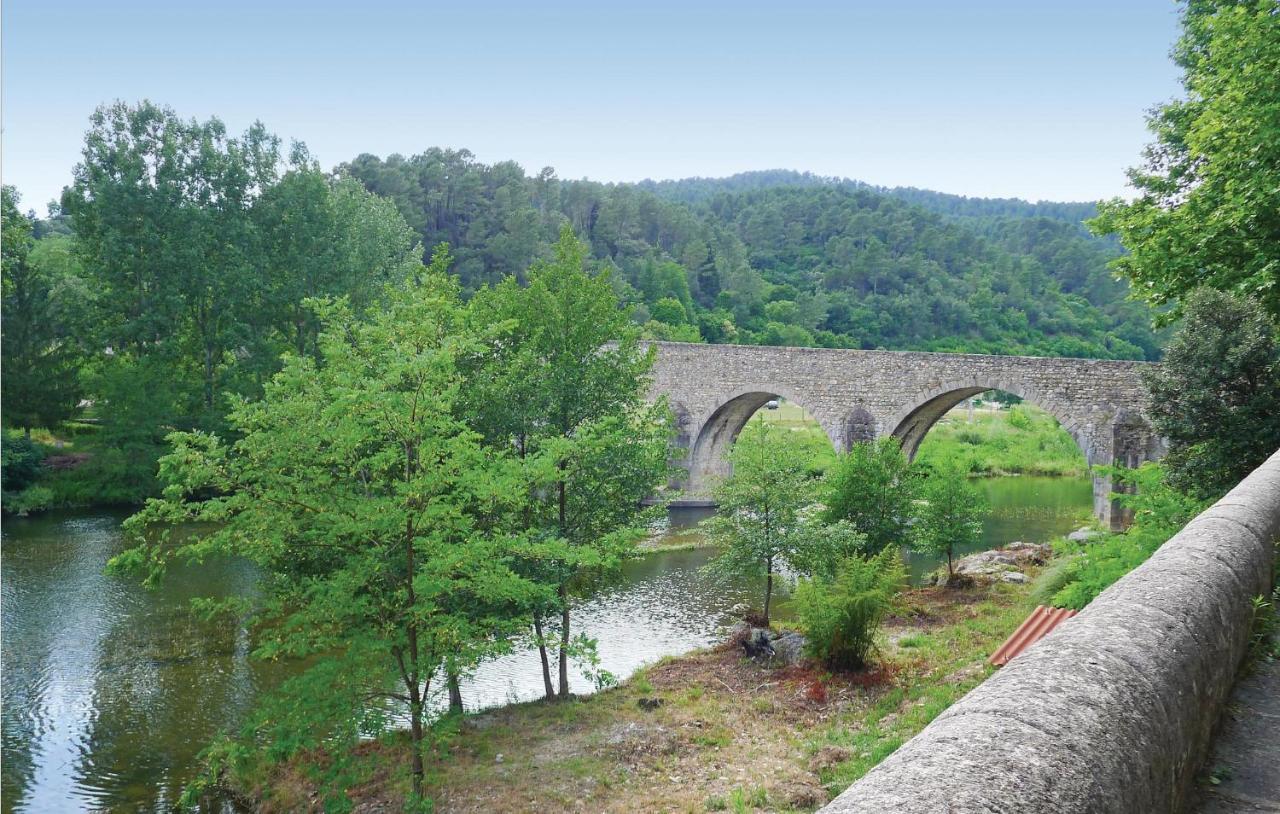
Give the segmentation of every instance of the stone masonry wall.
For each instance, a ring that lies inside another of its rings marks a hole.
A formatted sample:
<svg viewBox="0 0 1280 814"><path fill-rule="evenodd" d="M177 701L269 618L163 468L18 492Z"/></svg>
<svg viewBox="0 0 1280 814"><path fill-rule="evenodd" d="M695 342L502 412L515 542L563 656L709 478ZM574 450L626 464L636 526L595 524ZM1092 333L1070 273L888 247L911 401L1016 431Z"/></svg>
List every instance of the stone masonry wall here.
<svg viewBox="0 0 1280 814"><path fill-rule="evenodd" d="M724 455L745 420L769 399L779 395L802 406L821 424L837 449L846 449L851 441L892 434L899 436L911 455L933 422L962 399L993 388L1012 392L1052 413L1077 440L1090 465L1119 461L1131 466L1158 455L1161 444L1142 418L1146 396L1139 377L1143 362L959 354L658 343L653 392L667 395L680 422L680 443L688 446L689 492L702 492L711 478L725 473ZM1095 487L1098 516L1108 519L1110 485L1101 479Z"/></svg>
<svg viewBox="0 0 1280 814"><path fill-rule="evenodd" d="M1279 451L1215 505L1196 518L1145 562L1098 597L1081 612L961 699L916 736L823 809L826 814L1175 814L1184 810L1214 726L1251 639L1253 598L1270 592L1275 541L1280 534L1280 455Z"/></svg>

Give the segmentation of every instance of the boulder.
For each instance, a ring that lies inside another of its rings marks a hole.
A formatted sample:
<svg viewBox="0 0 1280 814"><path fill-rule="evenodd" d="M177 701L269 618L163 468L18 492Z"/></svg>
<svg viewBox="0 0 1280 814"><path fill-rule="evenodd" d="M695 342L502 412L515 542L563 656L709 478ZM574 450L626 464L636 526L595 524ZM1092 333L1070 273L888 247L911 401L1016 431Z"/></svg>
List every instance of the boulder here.
<svg viewBox="0 0 1280 814"><path fill-rule="evenodd" d="M742 645L747 655L754 658L772 658L775 654L772 644L772 640L769 631L763 628L754 627L749 629L742 641Z"/></svg>
<svg viewBox="0 0 1280 814"><path fill-rule="evenodd" d="M1102 533L1095 529L1088 527L1083 527L1074 531L1066 536L1069 541L1081 543L1089 543L1094 541L1101 537Z"/></svg>
<svg viewBox="0 0 1280 814"><path fill-rule="evenodd" d="M954 566L955 573L970 576L990 576L1011 570L1016 570L1019 562L1014 554L999 550L990 550L969 555L960 559Z"/></svg>
<svg viewBox="0 0 1280 814"><path fill-rule="evenodd" d="M1028 582L1028 578L1024 573L1016 571L1002 573L999 578L1006 583L1024 584Z"/></svg>
<svg viewBox="0 0 1280 814"><path fill-rule="evenodd" d="M776 635L771 642L775 659L788 666L800 663L804 658L804 652L806 641L805 637L798 633L789 631Z"/></svg>

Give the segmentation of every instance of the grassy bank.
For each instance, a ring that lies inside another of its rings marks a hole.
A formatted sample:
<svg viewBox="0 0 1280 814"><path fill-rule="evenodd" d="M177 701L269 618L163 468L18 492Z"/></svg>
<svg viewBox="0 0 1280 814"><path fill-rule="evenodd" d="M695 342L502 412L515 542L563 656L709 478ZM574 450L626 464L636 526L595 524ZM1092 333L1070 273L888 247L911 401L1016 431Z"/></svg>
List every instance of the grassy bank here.
<svg viewBox="0 0 1280 814"><path fill-rule="evenodd" d="M961 461L970 474L987 476L1010 475L1076 476L1087 474L1088 468L1083 455L1073 439L1049 413L1026 403L1007 409L976 408L972 413L962 409L952 410L932 428L921 444L916 460L925 465L943 461Z"/></svg>
<svg viewBox="0 0 1280 814"><path fill-rule="evenodd" d="M529 702L467 716L447 751L432 763L431 795L439 812L595 811L812 811L875 765L991 672L984 660L1030 611L1026 587L995 583L963 591L929 588L907 591L879 639L880 657L872 670L837 676L807 667L770 668L744 658L736 644L665 660L640 672L613 690L561 703ZM348 787L356 811L398 810L408 788L404 743L395 740L367 745L367 755L378 768L371 780ZM305 810L316 807L310 772L315 766L298 762L237 781L266 813Z"/></svg>

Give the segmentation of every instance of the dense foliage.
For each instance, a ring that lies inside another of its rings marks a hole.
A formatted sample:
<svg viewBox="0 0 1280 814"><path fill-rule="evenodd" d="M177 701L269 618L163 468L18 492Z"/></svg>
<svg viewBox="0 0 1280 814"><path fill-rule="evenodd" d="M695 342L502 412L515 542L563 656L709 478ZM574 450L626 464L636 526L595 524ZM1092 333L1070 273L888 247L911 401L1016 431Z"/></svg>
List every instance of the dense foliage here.
<svg viewBox="0 0 1280 814"><path fill-rule="evenodd" d="M1093 229L1118 235L1130 254L1115 260L1115 267L1132 281L1135 293L1158 305L1182 303L1197 287L1208 286L1257 300L1274 319L1280 319L1280 18L1274 0L1191 0L1183 7L1183 33L1174 51L1174 60L1183 71L1185 97L1156 107L1147 120L1155 141L1145 151L1143 165L1128 172L1139 197L1129 202L1118 198L1103 204Z"/></svg>
<svg viewBox="0 0 1280 814"><path fill-rule="evenodd" d="M481 164L469 152L433 149L412 157L363 155L338 168L376 193L390 197L427 246L443 240L456 248L464 288L472 289L522 271L533 258L545 253L565 221L588 242L595 264L618 269L617 284L650 337L690 341L1070 355L1115 358L1154 358L1159 350L1144 308L1124 299L1125 288L1111 278L1106 265L1118 252L1113 243L1087 237L1079 220L1093 213L1090 205L971 200L914 190L878 190L856 183L783 172L636 185L611 185L558 179L550 168L529 177L514 163Z"/></svg>
<svg viewBox="0 0 1280 814"><path fill-rule="evenodd" d="M1169 441L1169 451L1163 462L1170 484L1190 495L1206 498L1219 497L1280 448L1280 345L1276 342L1277 328L1257 301L1246 300L1206 287L1186 296L1183 321L1167 347L1164 364L1145 372L1145 383L1151 395L1149 415L1157 431Z"/></svg>
<svg viewBox="0 0 1280 814"><path fill-rule="evenodd" d="M866 536L866 549L873 554L900 545L906 540L908 528L919 486L919 471L911 465L896 438L888 437L869 442L856 443L827 471L822 488L823 520L829 523L845 521Z"/></svg>
<svg viewBox="0 0 1280 814"><path fill-rule="evenodd" d="M165 491L125 524L138 545L113 560L112 567L160 579L171 562L226 555L249 559L262 569L264 596L257 604L238 597L215 609L249 614L259 657L306 659L306 668L258 711L239 742L227 742L212 753L214 769L289 759L306 749L325 749L333 805L343 802L343 781L360 739L410 726L413 791L421 798L434 709L431 693L489 656L525 636L530 619L554 610L560 618L560 697L567 695L570 599L627 556L641 500L664 478L669 430L663 405L641 405L649 357L631 340L605 349L611 319L626 319L605 279L583 273L581 246L566 232L555 260L532 268L530 287L500 287L464 307L443 246L427 269L386 292L377 311L358 319L347 300L307 300L315 316L316 343L286 352L283 370L267 381L262 399L238 401L228 416L233 441L206 431L173 433L173 451L160 460ZM515 412L476 413L476 401L496 397L495 387L515 401L495 400L494 408L515 407ZM592 654L594 644L580 635L576 651Z"/></svg>
<svg viewBox="0 0 1280 814"><path fill-rule="evenodd" d="M1099 542L1060 545L1058 553L1066 564L1054 581L1062 584L1050 601L1056 607L1080 609L1113 583L1144 562L1164 543L1207 506L1208 502L1191 498L1169 485L1159 464L1147 463L1137 469L1116 469L1111 472L1112 478L1136 491L1115 495L1124 507L1134 510L1133 524L1123 533L1109 536Z"/></svg>
<svg viewBox="0 0 1280 814"><path fill-rule="evenodd" d="M18 211L18 193L9 185L0 189L0 246L3 250L0 264L0 361L4 374L4 386L0 394L0 409L7 425L21 428L28 434L33 427L54 427L75 414L81 391L77 373L81 354L69 337L67 318L77 292L67 290L68 274L47 252L34 251L33 221Z"/></svg>

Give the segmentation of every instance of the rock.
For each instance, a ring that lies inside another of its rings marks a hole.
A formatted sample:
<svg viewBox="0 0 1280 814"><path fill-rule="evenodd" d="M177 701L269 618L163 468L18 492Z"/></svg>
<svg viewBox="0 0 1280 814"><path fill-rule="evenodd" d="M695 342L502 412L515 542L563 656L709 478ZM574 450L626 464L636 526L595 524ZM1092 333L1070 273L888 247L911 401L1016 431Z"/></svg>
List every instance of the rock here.
<svg viewBox="0 0 1280 814"><path fill-rule="evenodd" d="M1028 578L1024 573L1016 571L1012 571L1010 572L1005 572L1000 575L1001 580L1008 583L1020 584L1024 584L1028 582Z"/></svg>
<svg viewBox="0 0 1280 814"><path fill-rule="evenodd" d="M1072 542L1087 543L1091 542L1102 536L1101 532L1095 529L1088 527L1083 527L1067 535L1067 539Z"/></svg>
<svg viewBox="0 0 1280 814"><path fill-rule="evenodd" d="M1014 558L1020 562L1031 563L1038 565L1044 564L1052 555L1052 548L1047 544L1039 544L1016 541L1003 547L1004 551L1013 554Z"/></svg>
<svg viewBox="0 0 1280 814"><path fill-rule="evenodd" d="M969 555L956 562L954 568L955 573L971 576L989 576L1011 570L1016 570L1018 561L1014 554L999 550L990 550Z"/></svg>
<svg viewBox="0 0 1280 814"><path fill-rule="evenodd" d="M804 652L806 641L805 637L798 633L789 631L780 634L773 638L771 645L777 660L789 666L800 663L804 658Z"/></svg>
<svg viewBox="0 0 1280 814"><path fill-rule="evenodd" d="M658 710L664 703L664 699L644 697L637 700L637 704L639 708L648 711Z"/></svg>
<svg viewBox="0 0 1280 814"><path fill-rule="evenodd" d="M495 763L500 764L504 762L504 757L503 753L497 753L495 757Z"/></svg>
<svg viewBox="0 0 1280 814"><path fill-rule="evenodd" d="M742 641L742 645L748 656L756 658L762 657L771 658L775 655L769 631L763 628L754 627L749 629Z"/></svg>

